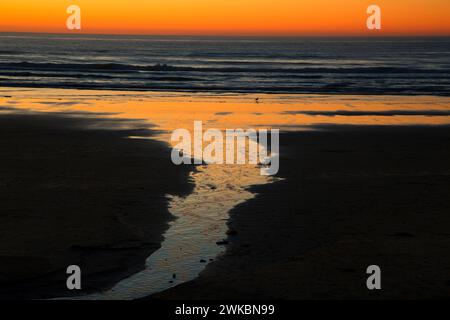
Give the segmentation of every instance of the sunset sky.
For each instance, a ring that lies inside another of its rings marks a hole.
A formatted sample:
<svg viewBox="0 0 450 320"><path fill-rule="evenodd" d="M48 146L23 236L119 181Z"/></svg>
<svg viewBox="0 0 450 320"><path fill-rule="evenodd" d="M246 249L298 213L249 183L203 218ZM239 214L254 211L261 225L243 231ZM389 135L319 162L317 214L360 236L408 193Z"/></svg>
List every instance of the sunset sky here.
<svg viewBox="0 0 450 320"><path fill-rule="evenodd" d="M316 0L312 1L294 0L123 0L23 0L19 1L3 0L0 3L0 31L9 32L81 32L66 30L67 7L72 4L80 5L82 16L82 33L141 34L216 35L364 35L370 33L366 28L366 8L371 4L378 4L382 10L382 30L374 32L383 35L450 35L450 0Z"/></svg>

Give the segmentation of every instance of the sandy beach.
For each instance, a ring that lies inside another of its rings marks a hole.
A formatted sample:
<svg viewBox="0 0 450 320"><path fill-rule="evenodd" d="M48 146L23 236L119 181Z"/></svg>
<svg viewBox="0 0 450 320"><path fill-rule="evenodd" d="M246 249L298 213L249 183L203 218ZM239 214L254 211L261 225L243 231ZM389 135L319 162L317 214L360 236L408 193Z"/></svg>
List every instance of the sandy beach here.
<svg viewBox="0 0 450 320"><path fill-rule="evenodd" d="M83 271L83 291L75 293L90 299L281 299L380 299L441 298L449 295L449 215L450 133L447 98L429 97L304 96L260 95L258 104L254 95L197 96L167 93L150 94L68 90L10 90L0 97L0 165L2 213L0 217L0 299L48 298L72 295L65 287L66 267L71 264L80 265ZM280 170L273 181L261 177L257 166L175 166L170 159L170 132L176 128L192 129L194 120L202 120L206 128L280 128ZM382 271L382 290L375 292L366 289L366 267L379 264Z"/></svg>
<svg viewBox="0 0 450 320"><path fill-rule="evenodd" d="M153 140L125 139L131 135L152 136L149 125L137 120L107 119L98 114L70 112L38 113L26 111L20 111L10 114L0 114L0 195L2 206L0 218L0 297L6 299L59 297L70 293L65 286L67 265L79 265L83 271L83 287L79 294L107 288L121 279L144 268L145 259L160 246L162 235L172 217L167 209L166 193L185 195L193 188L188 182L189 166L178 167L171 164L168 145Z"/></svg>
<svg viewBox="0 0 450 320"><path fill-rule="evenodd" d="M154 296L150 299L388 299L446 298L450 293L450 233L449 198L450 182L450 126L377 126L321 125L314 131L284 133L280 138L280 174L286 180L253 189L258 193L257 197L233 209L229 223L230 234L226 253L213 263L195 280ZM380 266L382 271L382 291L368 291L366 285L366 267L374 264Z"/></svg>

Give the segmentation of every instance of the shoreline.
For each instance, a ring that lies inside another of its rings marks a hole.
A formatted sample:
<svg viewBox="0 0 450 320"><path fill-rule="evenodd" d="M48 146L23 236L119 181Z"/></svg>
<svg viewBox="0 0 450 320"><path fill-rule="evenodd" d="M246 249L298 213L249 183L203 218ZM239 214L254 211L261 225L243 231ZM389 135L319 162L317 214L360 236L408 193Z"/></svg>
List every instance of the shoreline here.
<svg viewBox="0 0 450 320"><path fill-rule="evenodd" d="M408 91L402 92L393 90L391 91L377 91L372 89L365 91L327 90L308 90L304 91L296 90L238 90L227 88L220 89L212 88L196 88L198 87L188 88L156 87L150 88L144 87L140 88L112 87L93 87L92 85L63 87L61 86L35 85L37 84L27 85L23 84L15 86L2 84L0 88L4 88L16 90L27 89L71 90L90 91L100 91L123 92L130 93L134 92L139 93L183 93L193 95L201 94L226 95L296 95L300 96L305 95L332 96L386 96L407 97L411 96L418 97L437 97L446 98L450 97L450 93L438 92L412 92Z"/></svg>

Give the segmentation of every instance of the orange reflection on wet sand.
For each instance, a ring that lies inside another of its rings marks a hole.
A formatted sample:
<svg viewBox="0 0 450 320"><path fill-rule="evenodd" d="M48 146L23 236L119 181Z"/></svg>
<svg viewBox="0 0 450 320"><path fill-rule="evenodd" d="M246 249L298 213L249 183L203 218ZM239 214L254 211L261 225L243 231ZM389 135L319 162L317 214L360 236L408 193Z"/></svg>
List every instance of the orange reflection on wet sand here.
<svg viewBox="0 0 450 320"><path fill-rule="evenodd" d="M228 95L222 94L154 93L103 91L88 91L57 89L6 89L0 91L0 105L6 108L2 112L13 112L7 108L44 112L69 112L78 111L100 113L108 113L107 117L134 119L143 119L156 126L156 129L168 132L178 128L192 129L194 121L202 121L205 129L212 128L222 129L229 128L278 128L282 130L304 130L314 125L327 124L378 125L437 125L450 123L450 98L446 97L416 96L417 97L390 96L289 95L251 94Z"/></svg>

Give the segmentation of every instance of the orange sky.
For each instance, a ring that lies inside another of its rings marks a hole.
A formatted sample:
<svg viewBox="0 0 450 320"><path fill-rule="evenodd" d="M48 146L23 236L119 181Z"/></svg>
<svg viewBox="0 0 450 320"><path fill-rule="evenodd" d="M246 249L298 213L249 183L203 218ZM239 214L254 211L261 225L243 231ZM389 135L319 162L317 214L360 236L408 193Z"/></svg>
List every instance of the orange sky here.
<svg viewBox="0 0 450 320"><path fill-rule="evenodd" d="M243 35L362 35L370 33L366 28L366 8L371 4L378 4L382 10L382 31L371 31L370 34L388 35L450 35L450 0L267 0L90 0L1 0L0 5L0 31L37 32L80 32L67 30L65 24L67 16L66 9L71 3L80 6L82 11L82 33L144 34Z"/></svg>

